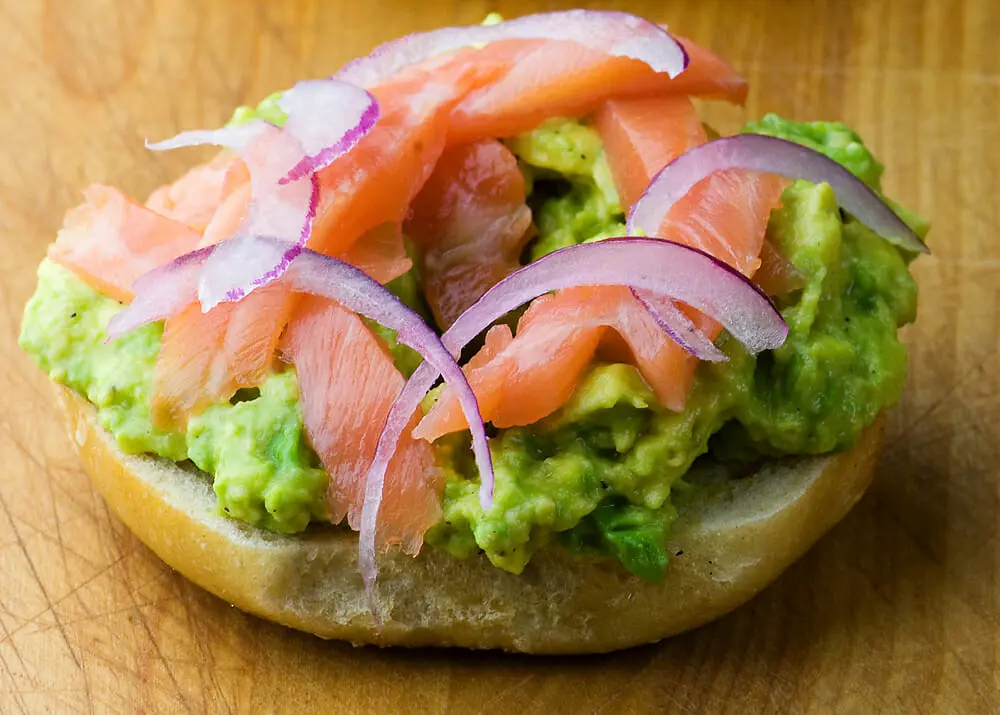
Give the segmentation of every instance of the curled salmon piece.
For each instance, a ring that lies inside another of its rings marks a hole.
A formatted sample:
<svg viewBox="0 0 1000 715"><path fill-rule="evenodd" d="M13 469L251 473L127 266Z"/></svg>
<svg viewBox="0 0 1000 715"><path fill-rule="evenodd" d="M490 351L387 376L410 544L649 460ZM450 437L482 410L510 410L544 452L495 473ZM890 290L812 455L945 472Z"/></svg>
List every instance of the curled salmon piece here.
<svg viewBox="0 0 1000 715"><path fill-rule="evenodd" d="M428 303L440 328L445 329L489 288L520 266L520 256L531 227L531 212L525 203L525 183L514 155L501 143L491 138L469 144L450 147L444 151L432 174L412 204L405 228L407 234L421 250L424 287Z"/></svg>
<svg viewBox="0 0 1000 715"><path fill-rule="evenodd" d="M386 222L375 227L369 231L356 243L338 257L342 260L360 269L378 282L385 284L406 273L412 268L412 261L406 251L402 229L398 223Z"/></svg>
<svg viewBox="0 0 1000 715"><path fill-rule="evenodd" d="M593 113L609 98L633 98L674 95L725 99L738 104L745 103L747 82L727 63L710 51L683 37L675 36L688 53L690 65L673 80L666 73L657 73L646 64L637 60L612 56L572 42L548 40L511 40L494 43L481 51L479 61L509 64L500 79L470 94L455 109L451 118L449 143L465 143L486 137L508 137L533 129L550 117L580 117Z"/></svg>
<svg viewBox="0 0 1000 715"><path fill-rule="evenodd" d="M223 151L206 163L197 165L172 183L156 189L145 202L147 208L166 217L189 226L202 234L215 215L219 206L232 191L250 180L247 168L241 159L231 152Z"/></svg>
<svg viewBox="0 0 1000 715"><path fill-rule="evenodd" d="M327 497L332 521L339 524L344 518L353 529L359 529L365 493L365 479L372 462L381 430L392 404L406 380L395 367L389 353L358 316L331 300L309 296L303 297L280 343L281 356L295 365L305 426L311 444L331 477ZM376 532L380 548L398 543L410 554L418 553L425 531L440 519L444 475L437 465L433 448L425 442L403 435L387 472Z"/></svg>
<svg viewBox="0 0 1000 715"><path fill-rule="evenodd" d="M753 278L755 283L769 296L779 296L787 294L805 287L806 283L805 277L770 241L765 239L761 252L761 265Z"/></svg>
<svg viewBox="0 0 1000 715"><path fill-rule="evenodd" d="M600 106L594 116L594 123L604 144L606 157L623 207L627 210L635 203L658 171L675 158L706 140L706 133L689 98L682 95L631 100L609 100Z"/></svg>
<svg viewBox="0 0 1000 715"><path fill-rule="evenodd" d="M370 89L382 108L379 121L351 152L341 157L319 173L320 199L309 247L327 255L341 255L369 230L385 222L403 223L412 202L431 175L446 146L449 117L454 106L472 91L493 81L507 69L502 62L473 62L474 50L462 50L405 71L391 81Z"/></svg>
<svg viewBox="0 0 1000 715"><path fill-rule="evenodd" d="M200 240L200 234L189 226L161 215L137 203L116 189L102 185L93 185L84 191L85 203L69 211L55 242L48 248L48 257L72 270L96 290L121 302L130 302L134 297L132 286L140 276L194 249Z"/></svg>
<svg viewBox="0 0 1000 715"><path fill-rule="evenodd" d="M280 331L273 326L283 326L290 317L297 297L282 285L268 286L255 291L237 303L223 303L204 313L196 301L176 315L166 320L156 363L151 401L153 423L164 428L184 429L189 417L220 401L228 400L239 388L260 386L272 369Z"/></svg>
<svg viewBox="0 0 1000 715"><path fill-rule="evenodd" d="M466 373L479 402L483 419L500 428L531 424L550 415L567 402L604 339L619 336L642 373L657 391L669 389L674 352L680 350L639 303L627 300L630 295L627 287L581 287L562 290L535 300L518 322L516 338L506 325L495 326L488 332L485 345L466 366ZM430 441L467 427L453 395L447 388L413 433L415 437Z"/></svg>

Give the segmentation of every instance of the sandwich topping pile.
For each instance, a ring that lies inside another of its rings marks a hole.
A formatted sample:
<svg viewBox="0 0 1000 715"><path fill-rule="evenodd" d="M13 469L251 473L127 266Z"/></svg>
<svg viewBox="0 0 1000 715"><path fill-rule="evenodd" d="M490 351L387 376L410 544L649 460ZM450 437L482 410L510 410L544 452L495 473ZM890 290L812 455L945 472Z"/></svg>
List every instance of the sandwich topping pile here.
<svg viewBox="0 0 1000 715"><path fill-rule="evenodd" d="M854 131L836 122L797 123L770 114L731 137L719 137L699 119L692 97L743 102L747 85L731 68L704 48L629 14L571 10L414 35L381 47L327 79L304 82L237 112L223 129L186 132L151 149L216 144L222 152L141 203L106 185L88 187L38 270L38 288L26 307L20 343L52 378L87 398L122 450L196 465L213 484L220 512L254 527L289 534L331 528L360 530L362 574L373 583L376 552L396 543L412 554L434 547L462 559L484 554L496 567L520 574L540 548L557 548L616 561L638 577L655 582L669 569L667 538L679 501L698 486L688 476L700 458L742 465L785 455L822 454L845 448L902 392L907 356L896 330L915 319L917 291L907 264L923 247L928 223L881 195L881 166Z"/></svg>

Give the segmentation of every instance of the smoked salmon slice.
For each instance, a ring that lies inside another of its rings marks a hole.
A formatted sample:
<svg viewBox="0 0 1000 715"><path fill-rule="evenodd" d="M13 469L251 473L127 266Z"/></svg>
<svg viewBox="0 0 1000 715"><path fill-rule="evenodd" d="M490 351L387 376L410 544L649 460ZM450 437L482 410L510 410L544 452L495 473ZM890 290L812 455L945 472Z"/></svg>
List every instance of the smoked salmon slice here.
<svg viewBox="0 0 1000 715"><path fill-rule="evenodd" d="M595 112L606 99L672 95L693 95L724 99L741 104L745 101L747 89L746 81L720 58L689 40L676 37L688 53L690 62L686 70L672 80L667 74L656 72L640 61L608 55L572 42L547 40L514 40L498 42L483 49L478 61L488 61L492 53L502 54L511 65L499 80L470 94L452 112L449 143L464 143L487 137L509 137L533 129L550 117L580 117Z"/></svg>
<svg viewBox="0 0 1000 715"><path fill-rule="evenodd" d="M273 326L283 326L289 318L297 297L283 285L267 285L253 292L237 303L222 303L204 314L199 303L194 302L181 312L166 320L155 368L151 403L153 424L163 428L184 429L189 417L211 405L230 398L239 388L260 386L272 368L280 330Z"/></svg>
<svg viewBox="0 0 1000 715"><path fill-rule="evenodd" d="M752 280L769 296L780 296L804 288L806 284L805 277L769 240L765 239L761 252L761 265Z"/></svg>
<svg viewBox="0 0 1000 715"><path fill-rule="evenodd" d="M405 249L402 228L398 223L386 222L375 227L369 231L350 248L337 257L360 269L379 283L386 284L409 271L412 267L412 262Z"/></svg>
<svg viewBox="0 0 1000 715"><path fill-rule="evenodd" d="M280 344L281 355L296 366L304 423L312 446L330 476L328 495L332 523L340 523L346 516L349 526L358 531L364 499L365 482L388 411L405 382L385 348L356 314L327 299L310 296L303 298ZM440 519L443 473L437 466L433 449L428 443L404 435L387 472L376 532L381 547L399 543L411 555L419 551L425 531Z"/></svg>
<svg viewBox="0 0 1000 715"><path fill-rule="evenodd" d="M231 152L223 151L206 163L195 166L171 184L159 188L150 195L145 204L147 208L161 215L189 226L200 233L204 232L225 197L240 185L249 180L246 164Z"/></svg>
<svg viewBox="0 0 1000 715"><path fill-rule="evenodd" d="M644 376L662 374L659 363L670 363L676 346L642 307L626 299L632 296L625 287L582 287L562 290L534 301L518 322L516 338L512 338L507 325L494 326L488 333L485 347L466 365L466 373L478 400L483 418L499 428L531 424L553 413L568 400L609 329L622 336L633 352L635 361ZM412 435L431 441L445 434L467 428L454 395L447 390L420 423Z"/></svg>
<svg viewBox="0 0 1000 715"><path fill-rule="evenodd" d="M299 298L283 283L276 282L254 291L238 302L219 304L205 314L197 301L166 321L155 369L152 402L154 423L162 427L182 427L190 416L210 405L230 398L239 388L258 386L272 369L277 342ZM387 282L408 271L412 263L405 252L399 225L385 224L371 231L342 257L381 282Z"/></svg>
<svg viewBox="0 0 1000 715"><path fill-rule="evenodd" d="M210 405L230 398L239 388L258 386L272 369L278 338L291 316L298 299L284 283L276 282L253 292L238 302L220 304L204 314L197 301L166 321L154 375L152 402L154 423L164 428L185 426L188 418ZM405 252L399 227L387 224L370 232L371 240L364 240L350 249L344 259L360 268L377 280L387 282L408 271L411 263Z"/></svg>
<svg viewBox="0 0 1000 715"><path fill-rule="evenodd" d="M72 270L96 290L121 302L129 302L135 297L131 287L139 276L194 249L200 239L199 233L191 227L160 215L130 199L116 189L102 185L93 185L84 192L85 202L69 212L55 242L48 248L48 257Z"/></svg>
<svg viewBox="0 0 1000 715"><path fill-rule="evenodd" d="M604 103L594 115L594 123L604 143L606 157L624 209L630 208L640 196L656 173L672 160L706 140L706 133L689 98L685 96L669 96L624 101L612 99Z"/></svg>
<svg viewBox="0 0 1000 715"><path fill-rule="evenodd" d="M445 329L467 308L492 286L520 266L520 256L531 225L531 212L525 203L525 184L515 156L501 143L493 139L486 139L470 144L450 147L444 151L433 172L412 204L404 230L421 251L424 286L428 303L440 328Z"/></svg>
<svg viewBox="0 0 1000 715"><path fill-rule="evenodd" d="M730 170L715 173L697 184L671 209L656 235L693 247L699 248L726 262L751 278L760 264L760 255L770 211L775 207L786 182L779 177L740 170ZM631 207L651 179L668 163L688 150L705 142L708 137L689 97L665 97L654 99L609 101L595 114L595 123L603 139L613 178L626 206Z"/></svg>

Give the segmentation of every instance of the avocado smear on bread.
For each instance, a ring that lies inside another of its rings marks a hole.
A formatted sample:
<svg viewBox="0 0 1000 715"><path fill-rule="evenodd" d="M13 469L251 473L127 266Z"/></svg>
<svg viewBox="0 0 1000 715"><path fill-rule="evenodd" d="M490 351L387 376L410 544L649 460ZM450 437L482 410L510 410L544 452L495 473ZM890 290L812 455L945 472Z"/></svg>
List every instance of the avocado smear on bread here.
<svg viewBox="0 0 1000 715"><path fill-rule="evenodd" d="M915 318L917 289L907 267L910 257L840 211L831 188L799 181L789 185L768 224L767 239L805 276L804 287L775 299L791 331L782 348L753 358L723 332L717 343L731 359L726 363L700 363L685 411L676 414L661 407L634 367L618 363L594 363L565 407L535 425L499 430L491 441L497 480L493 509L484 514L477 500L478 481L464 434L446 436L436 443L447 474L442 521L427 534L427 543L462 559L482 551L495 566L520 574L538 548L554 545L588 555L614 558L635 575L655 582L669 565L665 539L676 514L676 494L690 487L684 476L701 455L740 462L792 454L817 454L848 447L875 416L898 400L905 378L906 350L897 338L897 329ZM101 422L125 452L154 454L177 462L189 460L212 477L220 512L275 532L296 533L327 519L324 498L328 479L305 434L293 367L277 369L257 390L246 390L192 418L185 433L161 430L152 424L149 403L162 323L148 326L105 344L106 323L121 305L91 289L70 271L47 260L40 265L38 288L26 307L19 343L53 379L84 395L96 407ZM599 135L584 121L555 121L506 142L520 160L538 233L524 252L528 261L565 246L624 234L624 215L607 168ZM835 122L796 123L771 115L743 129L797 141L828 154L879 191L882 168L853 131ZM412 307L423 308L417 267L388 286ZM412 372L419 358L395 341L391 331L378 329L404 374ZM281 122L273 95L256 108L240 108L233 121L246 121L262 110L270 121ZM929 229L925 220L892 204L921 237Z"/></svg>

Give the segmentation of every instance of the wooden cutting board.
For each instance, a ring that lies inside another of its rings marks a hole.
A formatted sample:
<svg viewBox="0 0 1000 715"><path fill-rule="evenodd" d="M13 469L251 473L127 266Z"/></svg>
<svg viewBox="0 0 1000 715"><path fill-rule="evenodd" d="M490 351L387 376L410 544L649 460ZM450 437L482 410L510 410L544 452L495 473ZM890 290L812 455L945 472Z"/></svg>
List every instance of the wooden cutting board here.
<svg viewBox="0 0 1000 715"><path fill-rule="evenodd" d="M141 197L195 160L193 152L151 156L142 139L223 122L233 108L304 77L324 75L380 41L411 31L478 20L493 9L510 15L571 5L565 2L395 1L6 0L0 4L0 236L0 458L0 713L351 712L908 712L984 713L1000 711L1000 540L998 532L1000 213L1000 5L994 0L622 2L619 6L664 22L723 54L748 76L752 87L747 108L711 107L708 117L726 131L769 110L799 119L841 118L857 128L885 163L887 193L934 219L933 254L914 266L922 289L920 322L905 333L913 359L905 398L892 416L890 438L874 487L849 517L772 587L731 617L670 642L603 657L537 658L457 652L378 651L325 642L247 617L172 573L121 526L91 489L70 448L46 381L15 345L21 310L34 285L34 269L68 208L90 182L108 182Z"/></svg>

